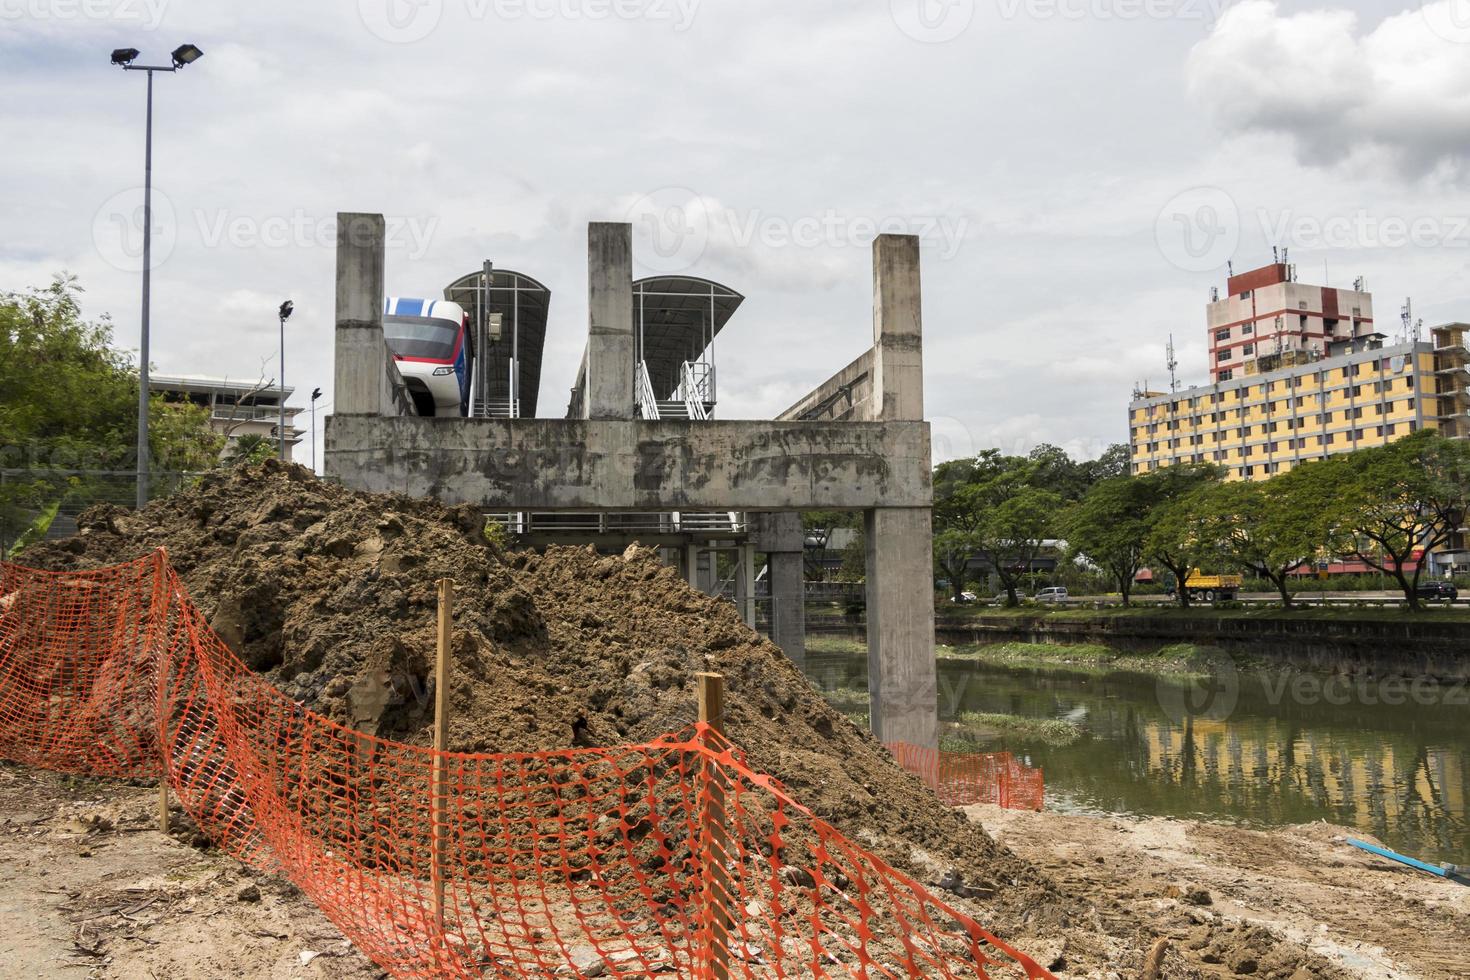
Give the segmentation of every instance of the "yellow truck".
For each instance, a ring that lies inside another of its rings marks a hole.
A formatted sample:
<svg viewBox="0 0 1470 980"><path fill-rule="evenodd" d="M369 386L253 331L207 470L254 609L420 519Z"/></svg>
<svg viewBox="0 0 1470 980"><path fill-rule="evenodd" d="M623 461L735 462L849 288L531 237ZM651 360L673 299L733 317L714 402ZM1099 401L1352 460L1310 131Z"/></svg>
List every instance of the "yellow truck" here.
<svg viewBox="0 0 1470 980"><path fill-rule="evenodd" d="M1186 580L1185 587L1191 600L1211 602L1218 600L1234 600L1243 582L1241 575L1206 575L1198 568L1193 568Z"/></svg>

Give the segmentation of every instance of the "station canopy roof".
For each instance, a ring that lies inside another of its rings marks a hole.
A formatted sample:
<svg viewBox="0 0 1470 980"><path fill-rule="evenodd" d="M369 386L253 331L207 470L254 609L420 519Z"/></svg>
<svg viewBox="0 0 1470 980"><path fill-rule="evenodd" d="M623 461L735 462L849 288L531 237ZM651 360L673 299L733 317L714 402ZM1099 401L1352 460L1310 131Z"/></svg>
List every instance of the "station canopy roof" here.
<svg viewBox="0 0 1470 980"><path fill-rule="evenodd" d="M651 382L658 397L667 399L678 386L683 362L698 360L743 302L744 297L729 287L698 277L665 275L645 278L633 282L633 315L636 343L648 367Z"/></svg>
<svg viewBox="0 0 1470 980"><path fill-rule="evenodd" d="M488 313L502 313L502 339L497 342L489 342L482 361L489 383L487 397L491 402L510 398L509 369L514 339L519 360L520 416L530 418L536 415L551 292L548 288L533 278L513 270L494 268L492 272L488 308L484 304L483 271L478 269L455 280L444 291L445 299L460 304L469 315L472 328L483 324Z"/></svg>

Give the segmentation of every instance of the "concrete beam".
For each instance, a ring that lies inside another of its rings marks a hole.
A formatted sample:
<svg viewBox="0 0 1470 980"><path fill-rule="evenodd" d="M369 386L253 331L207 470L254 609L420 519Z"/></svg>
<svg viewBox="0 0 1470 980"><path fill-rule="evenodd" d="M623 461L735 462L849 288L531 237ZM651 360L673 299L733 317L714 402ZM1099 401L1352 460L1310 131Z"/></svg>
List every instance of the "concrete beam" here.
<svg viewBox="0 0 1470 980"><path fill-rule="evenodd" d="M633 418L635 402L631 223L592 222L588 228L589 334L585 378L584 417L592 420Z"/></svg>
<svg viewBox="0 0 1470 980"><path fill-rule="evenodd" d="M899 509L870 510L866 516L867 571L866 576L869 661L870 727L875 738L886 744L899 742L929 748L937 747L937 675L935 649L931 511L927 508Z"/></svg>
<svg viewBox="0 0 1470 980"><path fill-rule="evenodd" d="M642 511L752 511L930 506L932 502L929 431L925 422L863 423L790 423L751 421L588 421L537 419L371 418L338 414L327 417L325 459L330 473L351 488L400 493L505 510Z"/></svg>
<svg viewBox="0 0 1470 980"><path fill-rule="evenodd" d="M846 420L862 421L870 419L874 350L870 349L778 416L779 420Z"/></svg>
<svg viewBox="0 0 1470 980"><path fill-rule="evenodd" d="M884 234L878 237L873 245L874 303L873 393L870 418L874 420L918 419L923 417L922 323L919 245L917 236Z"/></svg>

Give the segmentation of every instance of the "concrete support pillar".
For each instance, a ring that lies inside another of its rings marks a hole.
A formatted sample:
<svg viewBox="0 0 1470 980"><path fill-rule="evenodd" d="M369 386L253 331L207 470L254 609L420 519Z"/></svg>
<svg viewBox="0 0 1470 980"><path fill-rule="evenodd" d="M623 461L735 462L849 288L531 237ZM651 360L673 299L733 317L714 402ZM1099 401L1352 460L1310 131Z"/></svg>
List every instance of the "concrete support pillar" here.
<svg viewBox="0 0 1470 980"><path fill-rule="evenodd" d="M697 545L689 544L684 547L683 568L685 580L690 587L700 591L699 571L700 553Z"/></svg>
<svg viewBox="0 0 1470 980"><path fill-rule="evenodd" d="M389 359L382 329L384 294L384 258L385 224L382 215L341 212L337 215L334 413L344 415L383 415L384 406L392 403Z"/></svg>
<svg viewBox="0 0 1470 980"><path fill-rule="evenodd" d="M749 543L739 545L736 554L737 560L736 581L736 604L746 625L754 629L756 625L755 547Z"/></svg>
<svg viewBox="0 0 1470 980"><path fill-rule="evenodd" d="M634 417L634 352L631 224L594 222L588 226L589 333L584 416L589 419L630 419Z"/></svg>
<svg viewBox="0 0 1470 980"><path fill-rule="evenodd" d="M867 619L871 729L875 738L884 743L901 742L929 748L937 747L937 690L932 573L931 512L927 509L879 509L866 513L867 563Z"/></svg>
<svg viewBox="0 0 1470 980"><path fill-rule="evenodd" d="M799 667L805 666L805 637L804 536L800 514L795 511L755 515L757 549L767 553L771 601L771 639Z"/></svg>
<svg viewBox="0 0 1470 980"><path fill-rule="evenodd" d="M924 413L923 386L919 242L916 236L886 234L878 236L873 246L874 290L874 344L872 414L874 420L920 420Z"/></svg>
<svg viewBox="0 0 1470 980"><path fill-rule="evenodd" d="M932 513L929 508L887 509L867 511L867 609L872 733L883 743L901 742L937 749L937 674L934 644ZM882 421L923 419L922 320L918 237L881 234L873 245L874 291L874 326L872 419Z"/></svg>

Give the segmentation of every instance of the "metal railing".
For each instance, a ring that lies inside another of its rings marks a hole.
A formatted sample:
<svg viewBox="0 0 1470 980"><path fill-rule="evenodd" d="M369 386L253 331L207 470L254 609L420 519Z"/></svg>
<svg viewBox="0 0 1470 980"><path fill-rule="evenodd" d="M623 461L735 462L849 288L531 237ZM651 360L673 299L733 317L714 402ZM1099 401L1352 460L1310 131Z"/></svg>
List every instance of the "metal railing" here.
<svg viewBox="0 0 1470 980"><path fill-rule="evenodd" d="M681 375L680 393L688 412L688 417L692 420L706 421L710 416L706 405L713 400L708 397L713 382L713 370L711 366L700 362L686 362L682 364ZM705 371L702 377L696 377L696 368L701 368Z"/></svg>
<svg viewBox="0 0 1470 980"><path fill-rule="evenodd" d="M646 420L658 420L660 417L657 405L657 399L653 389L646 362L640 360L637 367L635 377L635 385L636 403L639 411L640 417Z"/></svg>

